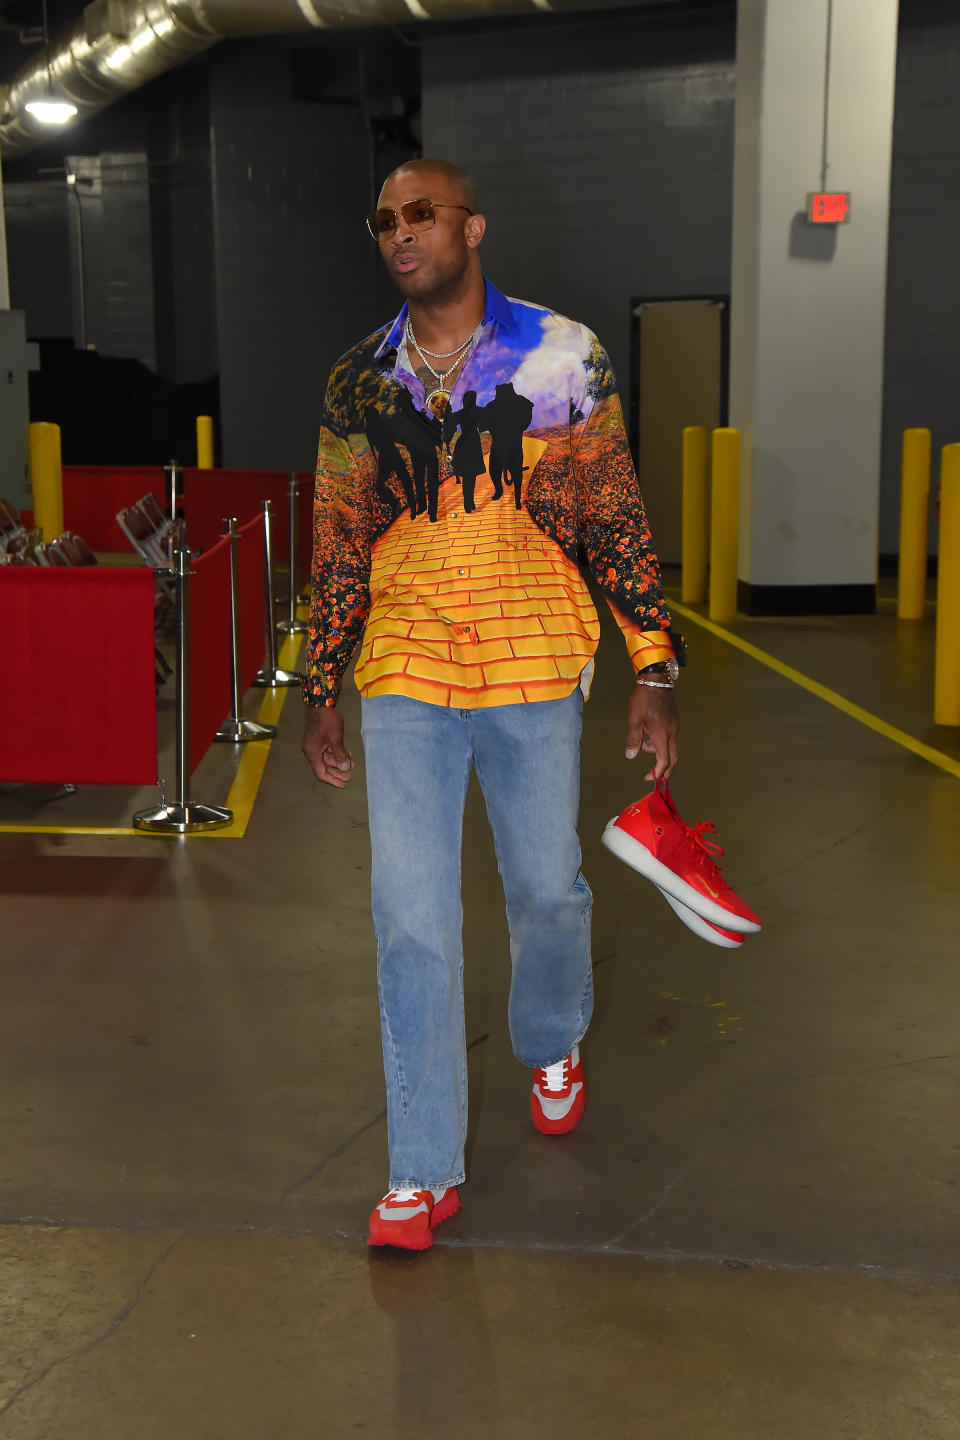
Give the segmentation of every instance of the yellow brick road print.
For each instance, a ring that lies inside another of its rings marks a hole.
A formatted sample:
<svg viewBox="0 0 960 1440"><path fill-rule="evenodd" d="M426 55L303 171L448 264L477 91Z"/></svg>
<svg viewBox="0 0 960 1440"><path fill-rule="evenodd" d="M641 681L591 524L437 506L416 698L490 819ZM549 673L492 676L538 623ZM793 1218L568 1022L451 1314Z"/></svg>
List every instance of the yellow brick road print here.
<svg viewBox="0 0 960 1440"><path fill-rule="evenodd" d="M399 693L438 705L472 708L562 697L572 692L596 648L600 624L580 571L531 520L525 502L530 476L547 443L524 435L522 508L517 510L511 488L495 500L489 473L489 444L484 445L485 472L477 480L474 513L464 513L461 488L451 474L441 484L436 525L404 512L372 549L370 582L371 612L354 678L363 694Z"/></svg>

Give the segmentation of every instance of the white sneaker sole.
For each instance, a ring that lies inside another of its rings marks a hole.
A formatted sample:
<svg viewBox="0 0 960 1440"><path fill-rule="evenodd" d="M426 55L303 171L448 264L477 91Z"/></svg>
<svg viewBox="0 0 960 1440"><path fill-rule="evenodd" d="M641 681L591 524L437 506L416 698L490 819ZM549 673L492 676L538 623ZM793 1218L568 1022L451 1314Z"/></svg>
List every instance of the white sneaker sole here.
<svg viewBox="0 0 960 1440"><path fill-rule="evenodd" d="M602 838L604 845L619 858L650 880L666 895L674 898L704 919L722 928L746 934L760 932L761 925L737 915L697 891L656 858L645 846L617 825L615 816L605 827Z"/></svg>
<svg viewBox="0 0 960 1440"><path fill-rule="evenodd" d="M712 925L687 906L658 886L660 892L681 921L697 936L716 946L737 950L743 946L743 937L737 938L721 933L718 928Z"/></svg>

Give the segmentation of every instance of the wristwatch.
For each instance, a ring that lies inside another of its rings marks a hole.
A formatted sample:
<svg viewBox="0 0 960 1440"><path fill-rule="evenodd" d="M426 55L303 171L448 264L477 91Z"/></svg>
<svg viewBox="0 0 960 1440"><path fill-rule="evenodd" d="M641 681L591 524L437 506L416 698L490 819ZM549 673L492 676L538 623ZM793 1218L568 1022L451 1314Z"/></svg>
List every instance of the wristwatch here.
<svg viewBox="0 0 960 1440"><path fill-rule="evenodd" d="M663 676L671 685L675 684L679 674L679 663L674 656L667 660L655 663L643 668L638 672L638 676Z"/></svg>

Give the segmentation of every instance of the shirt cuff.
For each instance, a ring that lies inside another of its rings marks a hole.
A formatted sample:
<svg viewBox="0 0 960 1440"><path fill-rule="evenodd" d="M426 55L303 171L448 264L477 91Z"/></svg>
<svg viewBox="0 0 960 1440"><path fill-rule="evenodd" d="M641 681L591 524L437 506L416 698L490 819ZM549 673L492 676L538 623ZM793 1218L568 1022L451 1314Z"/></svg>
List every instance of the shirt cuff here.
<svg viewBox="0 0 960 1440"><path fill-rule="evenodd" d="M637 673L649 666L675 658L675 651L667 630L647 631L628 637L628 649L633 667Z"/></svg>

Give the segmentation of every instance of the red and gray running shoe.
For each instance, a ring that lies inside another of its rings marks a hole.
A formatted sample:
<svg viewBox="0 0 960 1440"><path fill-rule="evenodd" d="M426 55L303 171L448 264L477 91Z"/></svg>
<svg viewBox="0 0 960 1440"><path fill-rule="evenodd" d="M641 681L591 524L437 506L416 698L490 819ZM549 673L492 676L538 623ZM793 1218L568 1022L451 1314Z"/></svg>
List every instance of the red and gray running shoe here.
<svg viewBox="0 0 960 1440"><path fill-rule="evenodd" d="M553 1135L568 1133L574 1129L582 1117L585 1108L586 1090L578 1045L574 1045L571 1053L555 1064L536 1068L531 1095L531 1109L534 1125L540 1133Z"/></svg>
<svg viewBox="0 0 960 1440"><path fill-rule="evenodd" d="M370 1216L368 1244L372 1246L392 1246L413 1250L423 1250L433 1245L433 1230L440 1222L456 1213L461 1205L457 1187L451 1186L440 1192L428 1190L400 1189L390 1191L378 1204Z"/></svg>
<svg viewBox="0 0 960 1440"><path fill-rule="evenodd" d="M725 881L714 859L724 850L707 835L715 828L712 822L702 821L693 827L687 826L678 813L665 783L607 823L602 839L607 848L655 884L668 897L679 902L714 927L740 935L759 932L762 924L757 916Z"/></svg>

